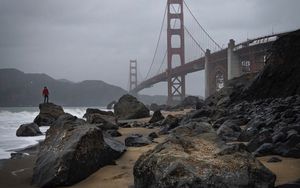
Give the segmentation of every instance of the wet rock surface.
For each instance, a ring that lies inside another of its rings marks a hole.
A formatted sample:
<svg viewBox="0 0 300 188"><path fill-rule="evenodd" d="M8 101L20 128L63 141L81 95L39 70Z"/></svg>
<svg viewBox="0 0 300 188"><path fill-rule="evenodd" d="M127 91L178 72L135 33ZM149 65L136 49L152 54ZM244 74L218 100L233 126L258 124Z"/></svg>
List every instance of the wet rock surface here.
<svg viewBox="0 0 300 188"><path fill-rule="evenodd" d="M39 105L39 109L40 111L38 115L34 120L34 124L35 123L39 126L52 126L55 122L60 116L65 114L65 113L62 107L52 103L43 103Z"/></svg>
<svg viewBox="0 0 300 188"><path fill-rule="evenodd" d="M141 118L150 117L150 112L148 108L142 103L140 102L134 97L130 95L123 95L119 100L114 106L114 112L117 118L122 120L131 119L137 119Z"/></svg>
<svg viewBox="0 0 300 188"><path fill-rule="evenodd" d="M32 182L34 186L45 187L49 187L66 186L74 184L84 179L103 166L111 164L124 153L126 148L122 143L102 134L102 131L94 125L86 123L85 121L74 116L67 114L60 117L50 128L47 132L45 141L41 145L37 158L33 174Z"/></svg>
<svg viewBox="0 0 300 188"><path fill-rule="evenodd" d="M173 130L168 138L164 143L160 144L154 149L142 155L135 164L134 169L134 177L135 187L139 188L156 187L215 187L219 188L228 187L236 187L240 188L249 187L274 187L275 176L242 147L232 147L227 145L217 136L216 132L212 129L210 124L203 122L193 122L186 125L180 126Z"/></svg>
<svg viewBox="0 0 300 188"><path fill-rule="evenodd" d="M35 123L32 123L28 124L24 124L19 127L16 132L16 136L20 137L33 136L38 136L43 135L39 128L39 126Z"/></svg>
<svg viewBox="0 0 300 188"><path fill-rule="evenodd" d="M118 129L118 126L115 118L113 112L109 111L102 111L98 109L87 109L86 112L83 117L86 118L87 122L91 124L97 124L97 125L100 129L105 130Z"/></svg>

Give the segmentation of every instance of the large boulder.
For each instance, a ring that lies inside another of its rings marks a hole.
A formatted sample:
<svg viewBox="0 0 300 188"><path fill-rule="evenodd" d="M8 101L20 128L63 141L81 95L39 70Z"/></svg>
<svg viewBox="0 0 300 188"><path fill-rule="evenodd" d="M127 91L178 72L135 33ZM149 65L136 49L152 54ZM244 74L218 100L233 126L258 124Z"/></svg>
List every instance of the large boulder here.
<svg viewBox="0 0 300 188"><path fill-rule="evenodd" d="M144 104L137 100L138 99L128 94L123 96L119 99L119 100L114 106L114 111L117 118L120 119L124 120L131 119L135 119L148 117L150 116L150 112L149 110Z"/></svg>
<svg viewBox="0 0 300 188"><path fill-rule="evenodd" d="M28 124L24 124L19 127L16 132L16 136L20 137L31 136L38 136L42 135L42 133L39 128L39 126L35 123L30 123Z"/></svg>
<svg viewBox="0 0 300 188"><path fill-rule="evenodd" d="M46 139L41 145L37 158L33 174L32 183L39 187L47 187L68 186L76 183L84 179L105 165L114 164L114 161L122 155L125 150L124 144L109 137L104 136L101 130L94 125L88 124L83 120L71 115L67 114L60 117L55 124L50 127L46 134Z"/></svg>
<svg viewBox="0 0 300 188"><path fill-rule="evenodd" d="M220 140L217 135L212 129L210 124L204 123L194 122L187 125L180 126L173 130L170 136L165 142L158 145L153 149L142 155L137 161L134 166L134 182L136 188L171 188L202 187L225 188L244 188L248 187L257 188L268 188L273 187L276 178L274 174L265 167L240 145L234 146L229 146Z"/></svg>
<svg viewBox="0 0 300 188"><path fill-rule="evenodd" d="M62 107L52 103L43 103L39 105L39 108L40 112L36 118L34 119L34 123L35 123L39 126L52 126L55 122L61 115L65 114L65 113Z"/></svg>

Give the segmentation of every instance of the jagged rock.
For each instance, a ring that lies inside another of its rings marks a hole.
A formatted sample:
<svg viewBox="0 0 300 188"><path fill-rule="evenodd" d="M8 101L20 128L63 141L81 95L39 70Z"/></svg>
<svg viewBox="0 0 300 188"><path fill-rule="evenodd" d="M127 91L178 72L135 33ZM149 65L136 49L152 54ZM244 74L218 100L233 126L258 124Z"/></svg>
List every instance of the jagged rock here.
<svg viewBox="0 0 300 188"><path fill-rule="evenodd" d="M88 108L86 111L86 112L83 117L87 119L87 122L91 124L97 124L97 126L103 130L118 129L118 126L115 118L113 113L109 111L109 112L104 111L97 109L92 109Z"/></svg>
<svg viewBox="0 0 300 188"><path fill-rule="evenodd" d="M241 134L241 129L239 125L240 121L238 119L237 121L233 120L228 120L224 122L217 131L217 133L223 140L230 141L237 141Z"/></svg>
<svg viewBox="0 0 300 188"><path fill-rule="evenodd" d="M54 123L59 117L60 116L65 114L65 113L62 107L54 104L52 103L43 103L39 105L40 112L36 118L34 119L34 123L35 123L39 126L52 126Z"/></svg>
<svg viewBox="0 0 300 188"><path fill-rule="evenodd" d="M277 157L272 157L266 162L271 163L275 163L283 161L279 158Z"/></svg>
<svg viewBox="0 0 300 188"><path fill-rule="evenodd" d="M153 115L152 116L152 117L149 122L150 123L155 123L164 119L164 117L161 113L160 110L156 110L158 111L155 111Z"/></svg>
<svg viewBox="0 0 300 188"><path fill-rule="evenodd" d="M114 116L114 113L111 111L103 111L99 109L88 108L87 107L86 112L83 117L83 118L87 118L90 114L99 114L109 116Z"/></svg>
<svg viewBox="0 0 300 188"><path fill-rule="evenodd" d="M261 132L252 139L247 145L248 152L249 151L253 152L257 149L263 144L266 143L272 143L272 139L270 131L266 130L265 130Z"/></svg>
<svg viewBox="0 0 300 188"><path fill-rule="evenodd" d="M136 188L147 188L154 187L158 188L175 187L208 187L221 188L228 187L243 188L247 187L260 188L268 188L274 186L275 179L275 175L266 168L249 153L245 150L235 151L229 154L217 154L225 145L218 137L209 124L202 125L200 123L187 126L182 125L174 129L169 137L165 142L158 145L153 149L142 155L137 161L134 166L134 182Z"/></svg>
<svg viewBox="0 0 300 188"><path fill-rule="evenodd" d="M170 115L169 115L162 121L161 126L162 127L161 130L160 129L159 134L163 135L164 134L168 134L169 131L177 127L178 125L179 127L179 119L174 116Z"/></svg>
<svg viewBox="0 0 300 188"><path fill-rule="evenodd" d="M33 185L40 187L47 187L68 186L77 183L90 175L102 167L109 164L114 164L114 161L122 155L126 148L122 143L102 134L102 131L94 125L88 124L83 120L71 115L67 114L66 115L60 116L58 120L53 124L47 132L45 141L42 143L39 151L34 169L32 180Z"/></svg>
<svg viewBox="0 0 300 188"><path fill-rule="evenodd" d="M116 130L107 130L106 133L110 135L112 137L118 137L122 136L122 134Z"/></svg>
<svg viewBox="0 0 300 188"><path fill-rule="evenodd" d="M274 145L271 143L265 143L263 144L262 144L259 148L255 150L254 155L254 156L258 157L270 155L274 154Z"/></svg>
<svg viewBox="0 0 300 188"><path fill-rule="evenodd" d="M148 108L142 103L140 102L134 97L130 95L123 95L115 105L114 108L115 115L120 119L124 120L129 119L135 119L148 117L150 116L150 112Z"/></svg>
<svg viewBox="0 0 300 188"><path fill-rule="evenodd" d="M152 143L152 141L150 139L138 134L135 134L130 136L125 139L125 145L129 147L140 147L148 145Z"/></svg>
<svg viewBox="0 0 300 188"><path fill-rule="evenodd" d="M158 138L158 136L156 132L153 132L149 134L148 137L152 140L156 138Z"/></svg>
<svg viewBox="0 0 300 188"><path fill-rule="evenodd" d="M35 123L31 123L29 124L24 124L19 127L16 132L16 136L20 137L29 136L38 136L42 135L42 133L39 128L39 126Z"/></svg>

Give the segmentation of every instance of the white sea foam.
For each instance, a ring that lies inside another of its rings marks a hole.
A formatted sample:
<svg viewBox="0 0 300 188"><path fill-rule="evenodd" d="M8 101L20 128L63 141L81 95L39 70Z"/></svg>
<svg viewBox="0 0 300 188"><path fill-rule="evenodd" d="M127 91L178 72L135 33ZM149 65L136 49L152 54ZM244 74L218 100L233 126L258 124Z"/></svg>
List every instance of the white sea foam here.
<svg viewBox="0 0 300 188"><path fill-rule="evenodd" d="M22 123L23 124L33 122L34 118L38 115L38 108L0 108L0 159L10 158L10 154L12 151L20 149L37 144L41 140L45 139L45 135L41 136L33 137L16 137L16 131ZM64 111L78 117L78 118L82 118L86 110L86 107L64 107ZM40 127L41 131L45 133L49 127ZM102 109L104 108L99 108Z"/></svg>

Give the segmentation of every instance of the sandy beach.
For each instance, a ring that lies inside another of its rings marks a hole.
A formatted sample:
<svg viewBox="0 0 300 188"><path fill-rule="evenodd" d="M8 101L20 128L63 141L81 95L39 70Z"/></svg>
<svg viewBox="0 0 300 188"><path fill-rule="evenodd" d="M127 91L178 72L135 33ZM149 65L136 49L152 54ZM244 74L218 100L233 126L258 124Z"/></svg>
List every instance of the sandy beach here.
<svg viewBox="0 0 300 188"><path fill-rule="evenodd" d="M128 147L127 150L122 157L117 160L115 165L106 166L100 169L86 179L70 187L79 188L125 188L134 186L133 167L135 162L141 154L155 147L159 143L163 142L166 136L160 136L150 145L142 147ZM30 154L20 159L9 159L0 161L0 188L32 188L31 182L31 178L38 148L37 146L21 151ZM300 177L300 159L286 158L278 156L283 161L276 163L268 163L267 160L273 156L270 156L257 158L277 176L276 185L278 185L298 180ZM120 128L119 131L123 136L115 138L124 143L125 138L131 134L138 134L147 135L152 132L157 132L159 129L133 128ZM173 115L182 115L188 111L183 112L172 112ZM149 120L149 118L139 120L139 122L145 122ZM164 115L170 114L165 111Z"/></svg>

